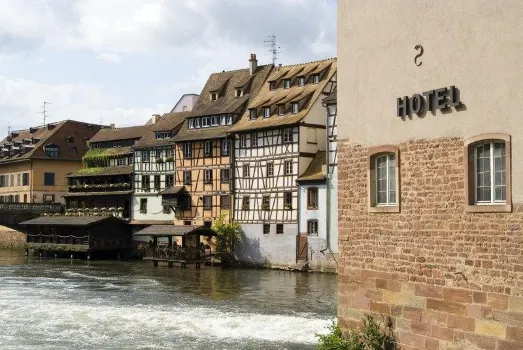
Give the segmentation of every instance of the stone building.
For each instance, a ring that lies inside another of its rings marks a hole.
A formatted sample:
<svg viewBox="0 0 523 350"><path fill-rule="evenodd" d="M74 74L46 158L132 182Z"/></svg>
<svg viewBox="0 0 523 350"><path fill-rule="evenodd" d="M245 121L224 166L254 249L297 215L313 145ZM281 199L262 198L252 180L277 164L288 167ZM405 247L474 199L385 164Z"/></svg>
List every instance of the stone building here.
<svg viewBox="0 0 523 350"><path fill-rule="evenodd" d="M100 125L86 123L70 120L63 121L11 132L8 136L0 142L0 202L35 203L54 203L63 202L62 195L66 193L68 189L66 175L82 168L82 158L88 149L87 141L101 129Z"/></svg>
<svg viewBox="0 0 523 350"><path fill-rule="evenodd" d="M519 105L523 97L522 43L523 23L523 5L517 0L481 2L474 0L409 1L393 0L385 2L338 1L338 40L339 84L338 88L339 222L339 321L343 327L354 327L365 313L389 316L402 349L523 349L523 140L523 127Z"/></svg>

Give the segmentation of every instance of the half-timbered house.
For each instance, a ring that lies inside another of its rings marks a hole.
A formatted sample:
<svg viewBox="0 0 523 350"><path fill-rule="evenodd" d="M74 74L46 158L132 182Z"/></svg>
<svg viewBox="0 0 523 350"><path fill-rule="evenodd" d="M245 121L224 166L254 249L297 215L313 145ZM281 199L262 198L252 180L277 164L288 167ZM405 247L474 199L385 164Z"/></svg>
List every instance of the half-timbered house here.
<svg viewBox="0 0 523 350"><path fill-rule="evenodd" d="M161 192L174 186L175 157L173 149L174 144L171 139L179 130L189 112L174 112L165 114L160 117L156 115L153 116L150 130L133 146L134 154L133 168L134 172L133 217L132 224L142 226L168 224L173 225L174 214L169 206L163 206Z"/></svg>
<svg viewBox="0 0 523 350"><path fill-rule="evenodd" d="M174 181L177 187L184 187L189 195L184 197L185 201L175 215L175 224L192 225L209 225L223 213L229 217L232 200L232 171L231 167L232 151L232 143L228 135L229 131L245 111L249 102L260 90L271 70L273 65L258 66L256 56L252 54L249 63L249 68L212 74L203 89L193 109L177 135L172 138L176 142L175 149L176 168Z"/></svg>
<svg viewBox="0 0 523 350"><path fill-rule="evenodd" d="M336 77L336 58L302 64L279 67L273 70L260 92L249 104L248 109L231 131L234 135L235 145L234 165L235 173L234 220L241 223L246 236L243 246L237 251L239 259L253 261L259 264L288 266L297 262L298 256L298 241L301 237L298 233L298 187L296 181L305 171L318 150L326 150L326 125L325 110L322 104L323 98L334 90Z"/></svg>
<svg viewBox="0 0 523 350"><path fill-rule="evenodd" d="M114 215L126 219L131 219L132 207L133 180L132 171L133 153L131 147L152 129L150 125L124 128L106 128L99 131L89 142L90 148L82 159L84 168L69 175L68 176L69 192L65 194L67 211L69 215L79 215L84 216L95 215L99 216Z"/></svg>

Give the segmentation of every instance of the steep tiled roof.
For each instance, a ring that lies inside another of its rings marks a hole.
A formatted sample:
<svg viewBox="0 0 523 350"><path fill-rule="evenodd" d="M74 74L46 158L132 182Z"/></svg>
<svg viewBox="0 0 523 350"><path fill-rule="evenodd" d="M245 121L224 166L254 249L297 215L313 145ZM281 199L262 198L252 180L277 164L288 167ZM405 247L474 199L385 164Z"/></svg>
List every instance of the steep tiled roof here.
<svg viewBox="0 0 523 350"><path fill-rule="evenodd" d="M103 126L71 120L67 120L56 123L51 123L45 126L40 126L23 130L14 131L0 142L0 163L29 159L80 160L88 149L85 141L91 138ZM59 157L55 158L51 158L46 155L43 148L47 145L56 145L59 149Z"/></svg>
<svg viewBox="0 0 523 350"><path fill-rule="evenodd" d="M134 139L139 139L149 132L155 124L151 124L149 125L145 125L129 127L119 128L105 128L101 130L93 137L89 141L90 143L114 141Z"/></svg>
<svg viewBox="0 0 523 350"><path fill-rule="evenodd" d="M156 124L151 125L151 130L146 133L133 147L135 149L153 147L157 147L171 144L174 142L169 139L155 139L155 132L164 131L169 132L172 137L179 129L186 119L190 112L172 112L164 114Z"/></svg>
<svg viewBox="0 0 523 350"><path fill-rule="evenodd" d="M325 180L326 176L326 172L325 168L326 162L326 151L318 151L306 170L297 180L298 182L303 181L318 181Z"/></svg>
<svg viewBox="0 0 523 350"><path fill-rule="evenodd" d="M192 111L190 112L189 117L210 116L214 115L233 114L239 115L243 114L246 106L253 97L257 95L260 90L263 86L272 69L272 65L262 65L257 68L253 75L250 75L249 69L245 69L216 73L211 74L198 99ZM179 141L216 138L224 136L231 126L225 126L195 129L189 129L186 121L178 133L172 140ZM236 98L236 88L243 88L243 96ZM218 93L218 99L214 101L209 98L212 92Z"/></svg>
<svg viewBox="0 0 523 350"><path fill-rule="evenodd" d="M327 96L327 97L323 99L323 103L327 105L330 104L336 104L337 102L337 88Z"/></svg>
<svg viewBox="0 0 523 350"><path fill-rule="evenodd" d="M271 118L265 118L259 114L258 118L251 120L249 110L246 111L241 118L230 130L230 132L237 132L295 124L301 121L305 117L316 100L321 97L327 85L336 73L337 65L336 57L322 61L318 61L295 65L279 67L273 70L267 81L276 83L276 89L271 90L269 83L265 84L255 98L250 101L248 109L254 108L271 107ZM278 115L277 106L281 104L289 104L293 102L300 102L300 111L295 114L290 114L290 105L286 105L286 114L282 116ZM311 78L313 74L320 74L320 81L317 85L311 82ZM282 87L283 79L291 79L291 87L286 89ZM305 86L299 86L297 81L299 77L305 77L306 81Z"/></svg>

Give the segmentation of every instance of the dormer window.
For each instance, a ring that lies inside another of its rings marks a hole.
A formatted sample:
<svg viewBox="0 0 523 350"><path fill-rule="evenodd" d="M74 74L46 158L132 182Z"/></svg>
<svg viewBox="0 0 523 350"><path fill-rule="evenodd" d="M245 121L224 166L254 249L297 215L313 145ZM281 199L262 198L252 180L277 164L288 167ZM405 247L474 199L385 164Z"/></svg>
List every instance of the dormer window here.
<svg viewBox="0 0 523 350"><path fill-rule="evenodd" d="M232 116L227 116L226 119L226 125L232 125Z"/></svg>
<svg viewBox="0 0 523 350"><path fill-rule="evenodd" d="M214 126L219 126L220 122L219 117L217 116L212 116L211 119L211 125Z"/></svg>
<svg viewBox="0 0 523 350"><path fill-rule="evenodd" d="M242 97L243 95L243 90L241 88L237 88L239 89L236 89L236 97Z"/></svg>
<svg viewBox="0 0 523 350"><path fill-rule="evenodd" d="M298 77L298 85L300 86L304 86L305 84L305 77L301 76L302 77Z"/></svg>
<svg viewBox="0 0 523 350"><path fill-rule="evenodd" d="M194 129L194 119L192 118L190 120L189 118L188 124L189 122L188 126L189 124L189 129Z"/></svg>
<svg viewBox="0 0 523 350"><path fill-rule="evenodd" d="M277 86L275 81L270 81L269 84L269 89L271 90L275 90Z"/></svg>
<svg viewBox="0 0 523 350"><path fill-rule="evenodd" d="M165 139L169 138L169 133L167 132L158 132L155 134L155 138L158 139Z"/></svg>
<svg viewBox="0 0 523 350"><path fill-rule="evenodd" d="M312 75L312 82L316 84L319 83L320 79L320 75L319 74L316 74Z"/></svg>
<svg viewBox="0 0 523 350"><path fill-rule="evenodd" d="M195 128L199 128L201 127L200 122L200 118L195 118L194 121L194 126Z"/></svg>
<svg viewBox="0 0 523 350"><path fill-rule="evenodd" d="M113 142L113 147L117 148L120 147L121 147L121 142L117 141L115 142Z"/></svg>
<svg viewBox="0 0 523 350"><path fill-rule="evenodd" d="M213 92L210 94L210 98L212 101L216 101L218 98L218 94L217 92Z"/></svg>
<svg viewBox="0 0 523 350"><path fill-rule="evenodd" d="M298 102L294 102L293 104L292 102L292 112L293 114L297 114L299 111L299 106Z"/></svg>
<svg viewBox="0 0 523 350"><path fill-rule="evenodd" d="M203 117L202 120L202 127L209 127L210 125L209 117Z"/></svg>
<svg viewBox="0 0 523 350"><path fill-rule="evenodd" d="M291 86L291 79L284 79L283 86L284 84L284 89L289 89Z"/></svg>
<svg viewBox="0 0 523 350"><path fill-rule="evenodd" d="M44 147L44 152L47 157L54 158L58 158L59 156L59 147L55 145L48 145Z"/></svg>
<svg viewBox="0 0 523 350"><path fill-rule="evenodd" d="M264 118L269 118L271 115L271 111L270 107L265 107L264 110Z"/></svg>
<svg viewBox="0 0 523 350"><path fill-rule="evenodd" d="M250 119L252 120L257 118L257 112L256 108L252 108L254 109L250 109Z"/></svg>
<svg viewBox="0 0 523 350"><path fill-rule="evenodd" d="M285 105L281 104L282 105L278 105L278 114L279 116L283 116L285 113Z"/></svg>

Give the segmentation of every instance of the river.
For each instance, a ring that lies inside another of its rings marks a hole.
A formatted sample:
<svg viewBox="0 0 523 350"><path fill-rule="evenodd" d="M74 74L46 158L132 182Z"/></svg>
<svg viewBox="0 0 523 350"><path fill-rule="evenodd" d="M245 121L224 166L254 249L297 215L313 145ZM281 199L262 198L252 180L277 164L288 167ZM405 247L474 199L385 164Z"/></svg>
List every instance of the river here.
<svg viewBox="0 0 523 350"><path fill-rule="evenodd" d="M327 274L245 269L224 269L217 267L206 267L199 270L161 267L153 268L152 263L141 261L94 261L27 258L18 252L0 250L0 349L210 349L313 349L316 342L315 333L324 333L336 313L336 276Z"/></svg>

